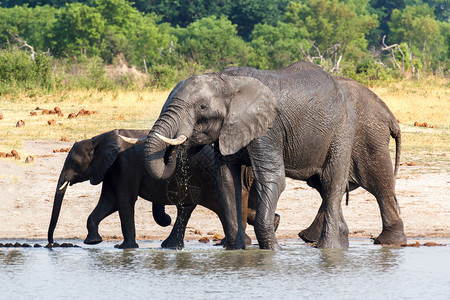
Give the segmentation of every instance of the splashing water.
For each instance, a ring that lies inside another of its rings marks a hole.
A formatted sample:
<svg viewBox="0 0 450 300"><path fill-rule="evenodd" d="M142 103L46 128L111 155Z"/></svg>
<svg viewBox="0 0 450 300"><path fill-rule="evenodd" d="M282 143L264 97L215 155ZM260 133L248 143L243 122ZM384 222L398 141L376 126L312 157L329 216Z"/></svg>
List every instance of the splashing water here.
<svg viewBox="0 0 450 300"><path fill-rule="evenodd" d="M175 174L177 185L177 204L183 205L188 195L188 190L189 172L190 174L189 165L189 160L186 147L185 145L180 145L178 152L178 161L176 171L176 176Z"/></svg>

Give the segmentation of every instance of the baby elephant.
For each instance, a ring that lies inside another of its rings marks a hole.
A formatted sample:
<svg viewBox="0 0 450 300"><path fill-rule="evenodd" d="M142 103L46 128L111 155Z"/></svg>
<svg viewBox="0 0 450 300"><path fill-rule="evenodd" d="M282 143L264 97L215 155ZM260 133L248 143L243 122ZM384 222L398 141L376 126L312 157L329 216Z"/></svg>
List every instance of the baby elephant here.
<svg viewBox="0 0 450 300"><path fill-rule="evenodd" d="M121 129L107 132L89 139L78 142L74 144L66 159L57 184L51 220L48 232L48 242L53 244L53 236L67 186L90 180L91 184L96 185L103 182L101 194L98 204L89 216L87 223L88 235L84 242L88 244L94 244L101 243L102 239L98 232L98 225L105 218L118 210L124 241L118 248L138 248L135 238L134 206L138 196L149 201L153 202L153 215L157 223L162 226L168 226L171 222L170 217L164 213L164 205L177 205L177 218L169 237L162 243L162 247L181 249L184 245L183 240L187 223L192 212L197 204L213 210L222 221L222 214L220 210L215 189L213 170L213 148L209 145L189 160L189 176L187 180L187 191L178 187L178 173L170 180L158 181L151 178L147 175L143 162L143 145L135 146L124 141L120 136L138 138L147 137L148 130L127 130ZM248 189L243 187L243 205L246 212Z"/></svg>

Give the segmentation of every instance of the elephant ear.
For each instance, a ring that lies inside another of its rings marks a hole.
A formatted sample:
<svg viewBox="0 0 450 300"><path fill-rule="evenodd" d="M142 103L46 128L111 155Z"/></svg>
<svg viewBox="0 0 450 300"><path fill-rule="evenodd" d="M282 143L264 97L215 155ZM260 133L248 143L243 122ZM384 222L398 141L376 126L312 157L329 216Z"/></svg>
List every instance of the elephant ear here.
<svg viewBox="0 0 450 300"><path fill-rule="evenodd" d="M104 176L107 171L111 166L117 158L118 154L122 151L122 143L117 130L112 130L114 131L107 132L92 138L92 141L94 148L93 158L90 165L91 170L90 175L90 184L96 185L103 181Z"/></svg>
<svg viewBox="0 0 450 300"><path fill-rule="evenodd" d="M231 85L231 89L235 91L231 97L231 101L228 108L228 112L224 120L219 136L219 147L222 155L230 155L235 153L247 145L253 140L266 134L268 130L272 125L278 114L278 100L272 91L259 80L251 77L235 76L222 76L222 79Z"/></svg>

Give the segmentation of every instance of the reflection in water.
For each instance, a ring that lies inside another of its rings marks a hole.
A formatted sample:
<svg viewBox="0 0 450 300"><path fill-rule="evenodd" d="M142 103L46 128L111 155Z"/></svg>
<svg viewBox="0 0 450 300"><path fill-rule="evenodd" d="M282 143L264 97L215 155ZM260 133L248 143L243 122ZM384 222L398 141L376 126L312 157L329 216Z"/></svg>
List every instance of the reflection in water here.
<svg viewBox="0 0 450 300"><path fill-rule="evenodd" d="M26 258L22 252L18 249L10 249L12 250L0 251L0 268L4 265L22 265L26 259Z"/></svg>
<svg viewBox="0 0 450 300"><path fill-rule="evenodd" d="M321 261L320 265L323 270L330 272L339 271L337 272L356 270L366 272L389 272L391 268L395 268L398 264L401 252L399 248L379 247L375 249L357 249L353 248L343 249L327 249L321 250L321 256L320 254Z"/></svg>
<svg viewBox="0 0 450 300"><path fill-rule="evenodd" d="M1 297L12 296L19 298L75 298L86 293L99 299L124 297L139 298L175 298L179 297L201 299L216 298L220 299L261 297L266 298L343 298L350 299L387 297L398 299L428 297L432 296L436 299L450 295L450 263L448 259L450 247L419 248L392 248L376 246L367 243L340 250L321 250L298 243L284 246L282 251L277 252L262 250L252 247L248 250L228 251L209 245L195 245L187 250L177 251L145 247L133 250L122 250L113 248L112 243L105 243L100 247L61 249L0 249L0 284L5 291Z"/></svg>

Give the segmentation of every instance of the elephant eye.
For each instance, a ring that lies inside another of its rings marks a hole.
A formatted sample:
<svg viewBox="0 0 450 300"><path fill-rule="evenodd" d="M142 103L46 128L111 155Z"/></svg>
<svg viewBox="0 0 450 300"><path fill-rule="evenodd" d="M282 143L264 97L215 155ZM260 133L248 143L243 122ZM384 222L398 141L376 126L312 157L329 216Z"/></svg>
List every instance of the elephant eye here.
<svg viewBox="0 0 450 300"><path fill-rule="evenodd" d="M204 110L207 109L207 105L205 104L201 104L200 106L200 110Z"/></svg>

